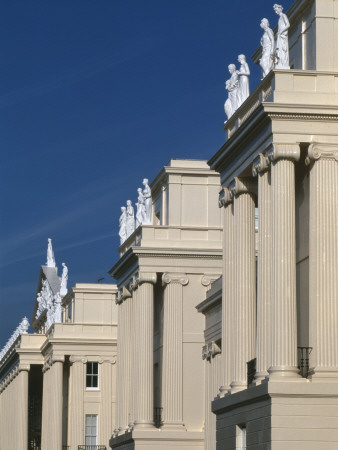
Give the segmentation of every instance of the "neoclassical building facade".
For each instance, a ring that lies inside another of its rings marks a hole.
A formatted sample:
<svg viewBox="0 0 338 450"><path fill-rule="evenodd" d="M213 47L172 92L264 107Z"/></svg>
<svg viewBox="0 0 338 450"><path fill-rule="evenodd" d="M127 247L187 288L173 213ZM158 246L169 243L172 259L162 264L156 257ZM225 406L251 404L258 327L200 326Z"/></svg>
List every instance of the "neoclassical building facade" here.
<svg viewBox="0 0 338 450"><path fill-rule="evenodd" d="M24 450L76 450L83 448L108 449L111 428L115 415L116 356L117 344L117 310L115 302L116 286L112 284L77 284L62 296L62 277L58 277L55 261L41 266L36 303L34 309L32 324L33 332L28 334L28 319L24 319L0 355L0 449L5 450L13 448Z"/></svg>
<svg viewBox="0 0 338 450"><path fill-rule="evenodd" d="M210 167L220 173L222 188L219 200L223 216L223 255L220 389L211 407L217 418L217 449L333 449L338 447L338 330L338 144L338 61L335 46L338 41L338 15L337 2L330 0L297 0L288 12L289 21L290 69L271 71L251 95L225 124L226 142L209 161ZM258 243L256 256L254 219L255 207L258 211ZM258 63L260 55L258 51L254 57Z"/></svg>
<svg viewBox="0 0 338 450"><path fill-rule="evenodd" d="M141 225L120 247L120 259L109 272L118 282L118 349L116 421L110 444L111 448L132 449L144 448L163 449L204 449L204 402L205 378L204 367L200 356L203 343L203 319L195 310L196 303L204 298L211 283L221 275L222 265L221 214L216 202L219 189L219 175L208 167L205 161L170 160L151 184L153 202L152 215L152 225Z"/></svg>

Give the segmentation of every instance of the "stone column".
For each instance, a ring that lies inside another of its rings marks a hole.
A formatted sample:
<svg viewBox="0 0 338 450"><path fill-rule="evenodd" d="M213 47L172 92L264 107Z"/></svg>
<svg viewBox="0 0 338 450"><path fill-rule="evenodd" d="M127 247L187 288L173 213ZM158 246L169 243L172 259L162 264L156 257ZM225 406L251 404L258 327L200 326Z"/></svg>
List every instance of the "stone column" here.
<svg viewBox="0 0 338 450"><path fill-rule="evenodd" d="M338 352L337 348L338 336L338 308L337 304L338 286L338 146L336 145L314 143L309 146L307 162L311 164L310 175L310 210L309 263L310 321L310 344L313 348L311 356L313 362L312 377L314 381L318 378L324 377L329 378L338 377Z"/></svg>
<svg viewBox="0 0 338 450"><path fill-rule="evenodd" d="M49 392L51 406L49 410L50 432L48 448L50 450L60 450L62 447L62 423L63 401L63 370L64 356L53 355L51 368L50 369L50 394Z"/></svg>
<svg viewBox="0 0 338 450"><path fill-rule="evenodd" d="M137 368L138 348L137 350L138 342L138 330L137 326L138 318L138 291L135 277L131 285L132 294L132 298L130 302L130 328L133 332L130 341L130 357L129 368L130 374L128 383L129 387L129 391L128 416L128 429L130 430L134 427L134 423L136 418L137 393L138 387L137 378L137 374L138 366Z"/></svg>
<svg viewBox="0 0 338 450"><path fill-rule="evenodd" d="M295 144L277 144L267 153L271 163L271 211L272 251L271 318L272 335L271 344L271 366L268 371L270 378L276 376L297 376L299 371L297 367L297 332L296 309L296 269L295 226L295 174L294 163L300 159L300 147Z"/></svg>
<svg viewBox="0 0 338 450"><path fill-rule="evenodd" d="M20 400L20 404L17 405L18 416L16 417L17 425L17 430L19 430L18 437L18 448L27 449L28 447L28 388L30 364L19 364L19 370L18 381L20 394L19 396ZM10 432L10 430L7 431Z"/></svg>
<svg viewBox="0 0 338 450"><path fill-rule="evenodd" d="M165 287L164 292L163 336L163 362L162 395L163 419L163 428L174 429L181 429L184 427L183 422L183 362L182 357L183 347L183 286L188 285L188 278L186 274L180 273L165 273L162 277L162 282Z"/></svg>
<svg viewBox="0 0 338 450"><path fill-rule="evenodd" d="M137 277L138 292L137 297L137 301L138 305L137 310L136 334L138 339L135 356L136 370L136 380L134 380L137 385L136 398L136 407L135 424L134 428L154 428L154 413L153 360L153 344L154 332L153 328L154 320L154 285L157 279L157 273L150 273L140 272Z"/></svg>
<svg viewBox="0 0 338 450"><path fill-rule="evenodd" d="M49 429L50 425L49 414L49 408L50 404L49 400L50 390L51 389L50 384L50 364L49 360L45 361L42 369L43 375L43 385L42 408L42 413L41 436L41 449L48 448L49 444Z"/></svg>
<svg viewBox="0 0 338 450"><path fill-rule="evenodd" d="M70 419L69 423L68 440L71 450L76 450L79 445L84 444L84 439L85 435L84 430L84 408L85 370L87 359L82 356L71 355L69 360L71 365L70 370L70 390L69 415Z"/></svg>
<svg viewBox="0 0 338 450"><path fill-rule="evenodd" d="M235 306L235 318L234 325L235 329L233 345L233 380L231 383L231 392L233 393L247 388L247 362L254 358L255 354L256 318L256 281L255 258L255 205L253 193L255 189L255 184L253 179L249 178L236 178L230 187L231 193L234 199L234 266L235 288L234 292Z"/></svg>
<svg viewBox="0 0 338 450"><path fill-rule="evenodd" d="M233 212L233 200L228 189L226 188L221 191L219 199L219 207L224 207L223 218L223 259L222 282L222 346L221 363L222 367L221 374L221 385L219 389L219 396L222 397L230 390L230 384L232 380L232 352L233 340L232 335L234 322L233 318L234 310L234 300L233 281L234 277L233 264L233 223L234 219Z"/></svg>
<svg viewBox="0 0 338 450"><path fill-rule="evenodd" d="M118 291L116 302L118 305L118 326L117 357L118 361L117 368L117 377L116 384L118 387L116 390L116 403L115 428L114 433L124 432L128 429L129 419L129 404L130 388L129 384L130 374L130 368L131 350L130 345L131 337L130 328L131 330L130 315L130 305L131 294L127 288L128 287L123 287Z"/></svg>
<svg viewBox="0 0 338 450"><path fill-rule="evenodd" d="M256 348L256 369L255 382L258 383L268 375L268 369L271 365L271 349L270 345L271 337L271 297L270 293L271 281L271 190L269 166L269 159L264 155L260 154L258 158L254 161L252 171L254 176L258 176L258 252L257 275L257 325Z"/></svg>

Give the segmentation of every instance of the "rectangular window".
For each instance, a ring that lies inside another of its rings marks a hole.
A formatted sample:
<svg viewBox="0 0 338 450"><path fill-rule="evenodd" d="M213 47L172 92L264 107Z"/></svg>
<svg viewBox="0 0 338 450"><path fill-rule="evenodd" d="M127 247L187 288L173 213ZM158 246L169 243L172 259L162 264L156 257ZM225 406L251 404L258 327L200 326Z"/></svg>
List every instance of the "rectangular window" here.
<svg viewBox="0 0 338 450"><path fill-rule="evenodd" d="M86 388L89 389L98 389L99 385L98 384L98 362L87 362L86 367Z"/></svg>
<svg viewBox="0 0 338 450"><path fill-rule="evenodd" d="M96 415L91 415L91 414L85 416L85 444L86 448L90 449L91 447L89 446L96 446L97 444L97 440L98 420L98 416Z"/></svg>
<svg viewBox="0 0 338 450"><path fill-rule="evenodd" d="M241 450L246 450L246 426L245 424L241 424L236 426L236 449Z"/></svg>

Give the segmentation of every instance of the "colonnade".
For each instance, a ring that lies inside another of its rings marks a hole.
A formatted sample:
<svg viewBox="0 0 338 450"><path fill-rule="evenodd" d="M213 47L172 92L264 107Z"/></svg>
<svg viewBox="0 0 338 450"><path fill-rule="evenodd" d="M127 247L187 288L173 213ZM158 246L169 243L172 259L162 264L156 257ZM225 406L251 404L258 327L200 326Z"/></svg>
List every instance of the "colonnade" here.
<svg viewBox="0 0 338 450"><path fill-rule="evenodd" d="M154 350L153 346L154 334L154 288L157 281L161 282L164 299L163 326L162 379L162 416L163 428L173 430L184 429L183 420L183 289L188 283L188 279L185 273L164 273L160 281L156 272L145 272L139 271L128 284L120 289L117 296L118 310L118 354L117 377L118 394L117 398L115 435L123 433L128 430L141 428L145 429L154 427Z"/></svg>
<svg viewBox="0 0 338 450"><path fill-rule="evenodd" d="M222 378L219 396L247 388L247 362L256 356L256 374L255 379L258 383L267 376L271 379L275 377L299 377L297 358L296 252L295 195L295 164L300 158L300 148L298 144L275 144L253 162L252 171L254 178L236 178L220 194L219 206L224 208L222 323ZM310 165L310 226L309 249L310 271L309 275L310 293L310 341L314 349L312 375L317 377L334 373L338 374L338 351L332 343L338 341L338 331L336 325L338 317L337 295L338 289L338 232L338 146L326 144L310 144L306 162ZM259 223L258 230L257 287L256 282L256 269L254 213L256 193L258 197Z"/></svg>

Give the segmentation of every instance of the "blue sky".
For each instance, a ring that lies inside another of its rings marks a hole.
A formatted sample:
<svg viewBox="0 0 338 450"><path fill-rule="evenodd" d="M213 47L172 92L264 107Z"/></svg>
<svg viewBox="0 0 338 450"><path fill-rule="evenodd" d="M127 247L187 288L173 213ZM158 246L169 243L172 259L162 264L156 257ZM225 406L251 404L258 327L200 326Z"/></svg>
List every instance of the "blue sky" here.
<svg viewBox="0 0 338 450"><path fill-rule="evenodd" d="M251 91L259 84L260 69L251 62L250 56L258 49L261 33L260 20L266 16L274 27L278 21L272 7L274 2L245 0L234 2L223 0L45 0L12 0L2 4L1 16L0 77L1 194L0 203L0 349L25 314L31 320L40 266L46 262L47 237L52 237L57 265L65 261L69 268L69 285L79 282L96 282L98 278L105 277L105 282L112 282L107 273L118 257L118 220L121 207L128 198L137 201L136 191L145 176L152 179L170 158L209 159L224 142L223 123L225 119L223 105L225 100L224 81L228 78L227 67L241 53L246 54L252 73L250 80ZM283 2L286 11L293 2L289 0Z"/></svg>

